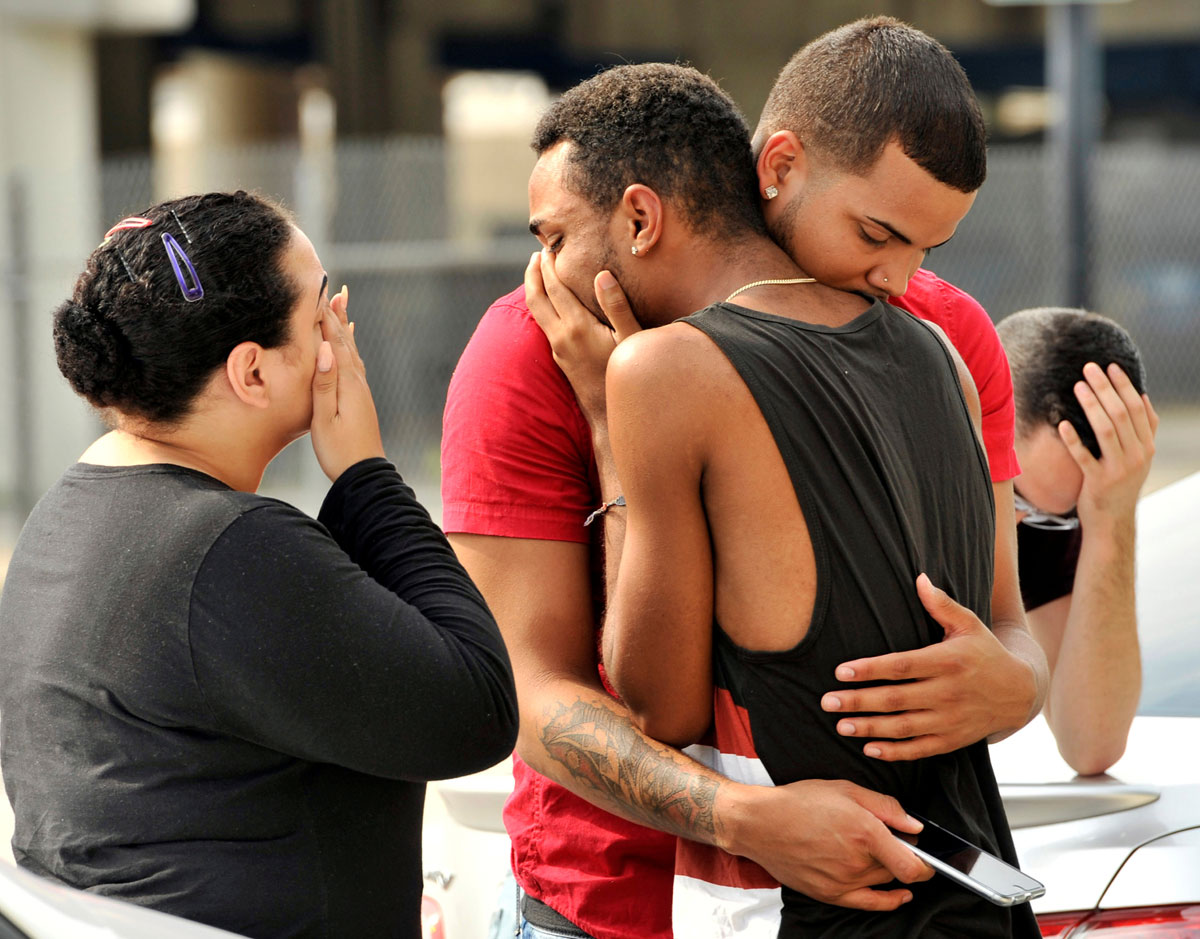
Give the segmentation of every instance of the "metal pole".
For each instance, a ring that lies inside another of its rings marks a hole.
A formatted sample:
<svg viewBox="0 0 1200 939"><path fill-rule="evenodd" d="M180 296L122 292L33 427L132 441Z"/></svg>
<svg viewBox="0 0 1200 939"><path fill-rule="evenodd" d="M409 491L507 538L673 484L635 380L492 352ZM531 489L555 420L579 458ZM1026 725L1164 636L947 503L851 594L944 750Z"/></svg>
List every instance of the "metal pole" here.
<svg viewBox="0 0 1200 939"><path fill-rule="evenodd" d="M1068 3L1047 8L1048 39L1046 49L1046 70L1057 112L1049 138L1050 176L1056 197L1049 200L1057 214L1057 223L1051 226L1063 246L1065 302L1071 306L1088 307L1091 295L1090 261L1091 243L1092 159L1099 139L1102 83L1102 68L1095 23L1095 7L1090 4Z"/></svg>
<svg viewBox="0 0 1200 939"><path fill-rule="evenodd" d="M18 524L22 524L36 502L37 494L34 482L33 456L34 446L31 358L33 353L29 337L29 279L31 275L28 240L26 179L14 171L8 181L8 222L12 264L7 299L12 314L13 421L15 445L13 449L14 500Z"/></svg>

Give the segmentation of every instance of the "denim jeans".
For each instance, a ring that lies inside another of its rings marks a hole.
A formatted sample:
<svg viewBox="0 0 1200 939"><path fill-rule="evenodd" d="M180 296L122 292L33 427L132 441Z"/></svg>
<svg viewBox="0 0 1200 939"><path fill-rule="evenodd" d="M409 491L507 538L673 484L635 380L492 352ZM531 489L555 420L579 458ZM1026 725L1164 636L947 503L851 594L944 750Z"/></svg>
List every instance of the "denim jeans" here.
<svg viewBox="0 0 1200 939"><path fill-rule="evenodd" d="M527 921L522 920L522 930L520 934L520 939L575 939L580 933L568 933L551 930L535 926Z"/></svg>
<svg viewBox="0 0 1200 939"><path fill-rule="evenodd" d="M517 939L521 934L519 924L519 891L513 875L510 870L504 878L500 888L496 906L489 924L488 939Z"/></svg>
<svg viewBox="0 0 1200 939"><path fill-rule="evenodd" d="M586 934L577 929L567 930L537 926L527 921L520 913L521 894L510 871L502 883L497 904L489 925L488 939L578 939Z"/></svg>

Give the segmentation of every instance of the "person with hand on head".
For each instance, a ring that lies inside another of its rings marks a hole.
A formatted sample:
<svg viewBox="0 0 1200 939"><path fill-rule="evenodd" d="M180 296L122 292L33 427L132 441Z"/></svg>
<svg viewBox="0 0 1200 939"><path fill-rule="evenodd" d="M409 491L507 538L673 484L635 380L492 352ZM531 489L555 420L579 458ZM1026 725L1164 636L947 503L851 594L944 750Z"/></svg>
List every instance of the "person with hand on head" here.
<svg viewBox="0 0 1200 939"><path fill-rule="evenodd" d="M509 753L518 727L511 666L495 621L441 532L384 455L375 409L347 313L348 290L332 295L314 247L280 207L250 193L196 195L158 204L113 226L53 319L59 370L112 428L85 451L34 508L16 545L0 605L0 737L5 784L15 817L12 851L20 866L63 883L255 937L420 936L420 845L425 781L481 770ZM306 432L331 486L316 521L288 504L255 494L268 462Z"/></svg>
<svg viewBox="0 0 1200 939"><path fill-rule="evenodd" d="M1141 674L1135 603L1136 502L1151 467L1158 417L1145 393L1145 374L1140 354L1130 335L1113 320L1076 308L1035 308L1012 314L997 326L1012 368L1017 420L1016 447L1022 471L1015 481L1021 588L1031 628L1046 653L1052 674L1043 712L1065 761L1081 775L1103 774L1122 755L1140 694Z"/></svg>

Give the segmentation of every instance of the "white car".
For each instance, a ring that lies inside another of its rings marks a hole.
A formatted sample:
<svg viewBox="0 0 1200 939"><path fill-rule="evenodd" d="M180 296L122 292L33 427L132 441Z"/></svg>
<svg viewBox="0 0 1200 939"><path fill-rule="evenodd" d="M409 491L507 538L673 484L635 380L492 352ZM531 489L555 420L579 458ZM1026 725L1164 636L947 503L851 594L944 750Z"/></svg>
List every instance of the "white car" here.
<svg viewBox="0 0 1200 939"><path fill-rule="evenodd" d="M74 889L31 874L6 861L0 861L0 939L223 939L236 939L235 934L130 904Z"/></svg>
<svg viewBox="0 0 1200 939"><path fill-rule="evenodd" d="M1137 604L1143 667L1143 692L1124 756L1104 777L1077 777L1059 756L1046 723L1040 719L990 750L1010 819L1022 869L1046 885L1046 895L1033 902L1045 935L1070 939L1200 939L1200 472L1147 496L1139 505L1137 547Z"/></svg>

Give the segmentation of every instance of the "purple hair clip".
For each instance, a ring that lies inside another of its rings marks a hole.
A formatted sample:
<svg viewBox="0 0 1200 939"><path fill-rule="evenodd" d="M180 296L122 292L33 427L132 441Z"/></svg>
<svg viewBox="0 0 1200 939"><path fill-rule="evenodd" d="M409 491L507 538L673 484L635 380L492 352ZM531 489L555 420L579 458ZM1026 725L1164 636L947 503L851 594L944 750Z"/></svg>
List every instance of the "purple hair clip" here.
<svg viewBox="0 0 1200 939"><path fill-rule="evenodd" d="M184 299L189 302L199 301L204 295L204 291L194 266L184 249L173 237L170 233L165 232L160 236L166 249L173 270L182 292ZM180 264L181 260L192 280L190 286Z"/></svg>

